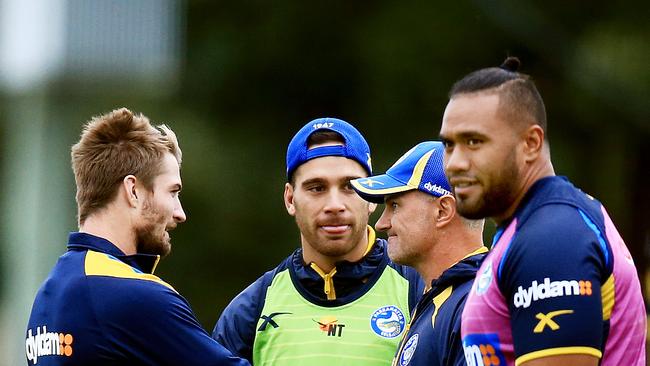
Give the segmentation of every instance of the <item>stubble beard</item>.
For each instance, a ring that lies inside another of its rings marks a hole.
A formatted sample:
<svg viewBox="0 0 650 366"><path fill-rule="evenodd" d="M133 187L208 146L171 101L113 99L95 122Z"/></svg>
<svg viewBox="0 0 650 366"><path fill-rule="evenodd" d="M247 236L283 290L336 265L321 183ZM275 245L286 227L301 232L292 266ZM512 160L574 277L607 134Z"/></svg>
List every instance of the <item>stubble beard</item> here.
<svg viewBox="0 0 650 366"><path fill-rule="evenodd" d="M171 250L171 246L170 237L163 232L156 232L161 227L165 227L166 218L155 208L151 202L146 202L143 211L143 217L145 224L135 228L137 253L146 254L159 255L163 257L167 256Z"/></svg>
<svg viewBox="0 0 650 366"><path fill-rule="evenodd" d="M516 190L519 178L519 174L514 155L509 155L508 159L503 163L503 168L494 174L492 178L497 177L497 179L493 179L493 184L485 190L475 203L471 203L466 199L457 199L457 206L458 212L467 219L474 220L500 216L509 209L515 200Z"/></svg>

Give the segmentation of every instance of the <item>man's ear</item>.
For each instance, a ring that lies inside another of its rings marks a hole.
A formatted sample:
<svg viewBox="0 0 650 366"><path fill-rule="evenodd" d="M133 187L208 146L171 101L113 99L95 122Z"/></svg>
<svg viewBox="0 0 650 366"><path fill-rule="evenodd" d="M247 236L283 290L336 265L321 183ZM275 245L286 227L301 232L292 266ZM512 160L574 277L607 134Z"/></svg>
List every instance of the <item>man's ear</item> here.
<svg viewBox="0 0 650 366"><path fill-rule="evenodd" d="M438 198L438 204L439 208L438 212L438 216L436 220L436 226L444 226L453 220L456 213L456 201L454 197L450 195L446 195Z"/></svg>
<svg viewBox="0 0 650 366"><path fill-rule="evenodd" d="M128 175L123 178L121 188L129 206L133 208L137 207L139 202L138 196L137 179L134 175Z"/></svg>
<svg viewBox="0 0 650 366"><path fill-rule="evenodd" d="M369 203L368 210L369 217L374 211L375 211L378 206L378 204L374 203Z"/></svg>
<svg viewBox="0 0 650 366"><path fill-rule="evenodd" d="M530 162L535 160L539 157L542 152L544 145L544 132L542 128L538 124L533 124L527 128L524 132L523 141L523 157L525 162Z"/></svg>
<svg viewBox="0 0 650 366"><path fill-rule="evenodd" d="M296 211L294 203L294 189L290 182L285 184L284 197L284 201L286 209L289 214L289 215L294 216Z"/></svg>

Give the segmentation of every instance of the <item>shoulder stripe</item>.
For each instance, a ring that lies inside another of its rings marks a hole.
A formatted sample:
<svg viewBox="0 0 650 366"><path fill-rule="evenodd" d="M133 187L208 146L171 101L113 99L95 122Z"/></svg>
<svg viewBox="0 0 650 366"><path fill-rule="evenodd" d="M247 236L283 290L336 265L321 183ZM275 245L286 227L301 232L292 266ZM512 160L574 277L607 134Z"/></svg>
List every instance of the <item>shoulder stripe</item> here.
<svg viewBox="0 0 650 366"><path fill-rule="evenodd" d="M601 231L595 224L582 210L578 210L581 216L587 225L595 234L597 238L602 250L605 257L605 261L606 265L609 265L609 254L607 248L606 242L603 236Z"/></svg>
<svg viewBox="0 0 650 366"><path fill-rule="evenodd" d="M435 320L440 308L445 301L450 297L453 291L453 286L449 286L439 294L433 298L434 310L431 319L431 323L433 328L435 328Z"/></svg>
<svg viewBox="0 0 650 366"><path fill-rule="evenodd" d="M583 354L595 356L599 359L603 356L601 351L591 347L586 347L578 346L576 347L565 347L553 348L532 352L519 357L515 361L515 365L518 366L526 362L536 359L544 357L560 355L577 354Z"/></svg>
<svg viewBox="0 0 650 366"><path fill-rule="evenodd" d="M137 279L155 282L167 287L175 292L177 291L170 285L163 281L155 275L143 273L125 263L110 255L89 250L86 254L85 261L85 272L86 276L103 276L128 279Z"/></svg>
<svg viewBox="0 0 650 366"><path fill-rule="evenodd" d="M496 240L493 245L492 250L497 243L497 242L501 240L503 235L506 235L507 242L503 243L499 243L500 246L505 245L502 255L499 261L499 264L497 270L497 281L500 281L503 268L510 246L514 239L516 235L516 229L518 220L516 217L504 230L498 231L495 235Z"/></svg>

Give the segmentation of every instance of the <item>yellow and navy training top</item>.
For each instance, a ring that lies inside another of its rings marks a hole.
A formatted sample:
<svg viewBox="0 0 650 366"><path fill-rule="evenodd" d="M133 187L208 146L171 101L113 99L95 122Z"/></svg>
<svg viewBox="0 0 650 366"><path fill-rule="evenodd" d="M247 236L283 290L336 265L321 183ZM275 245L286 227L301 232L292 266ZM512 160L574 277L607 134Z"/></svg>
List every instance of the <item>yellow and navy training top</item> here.
<svg viewBox="0 0 650 366"><path fill-rule="evenodd" d="M487 248L482 246L445 271L436 279L431 282L431 287L422 297L412 315L411 321L408 325L392 364L394 366L466 366L461 337L461 316L464 305L480 264L488 252Z"/></svg>
<svg viewBox="0 0 650 366"><path fill-rule="evenodd" d="M326 274L319 268L303 262L302 250L298 249L272 270L266 273L237 296L222 313L214 329L213 337L236 355L250 360L253 364L281 366L290 365L389 365L410 318L410 313L423 291L424 285L418 273L411 268L396 264L389 260L385 240L375 238L374 231L369 227L368 253L359 261L353 263L345 261L338 263L333 271Z"/></svg>
<svg viewBox="0 0 650 366"><path fill-rule="evenodd" d="M549 356L573 354L589 355L599 358L602 366L645 366L646 314L639 281L632 257L601 203L579 190L563 177L552 176L539 180L529 190L512 218L498 228L491 251L482 263L465 305L461 326L464 352L469 366L493 365L510 366Z"/></svg>
<svg viewBox="0 0 650 366"><path fill-rule="evenodd" d="M85 233L70 233L67 251L58 261L36 295L26 332L25 349L28 365L249 365L247 361L232 356L230 352L213 340L197 321L187 301L169 285L152 274L160 256L140 254L126 256L114 245L105 239Z"/></svg>

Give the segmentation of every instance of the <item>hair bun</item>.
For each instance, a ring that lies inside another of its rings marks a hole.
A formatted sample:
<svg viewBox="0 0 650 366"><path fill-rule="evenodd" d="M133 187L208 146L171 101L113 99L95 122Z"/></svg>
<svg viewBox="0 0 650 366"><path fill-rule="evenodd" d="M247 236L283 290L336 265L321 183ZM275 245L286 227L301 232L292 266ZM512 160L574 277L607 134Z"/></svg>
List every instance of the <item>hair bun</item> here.
<svg viewBox="0 0 650 366"><path fill-rule="evenodd" d="M521 64L520 60L516 57L507 57L505 61L499 66L499 68L512 72L517 72Z"/></svg>

